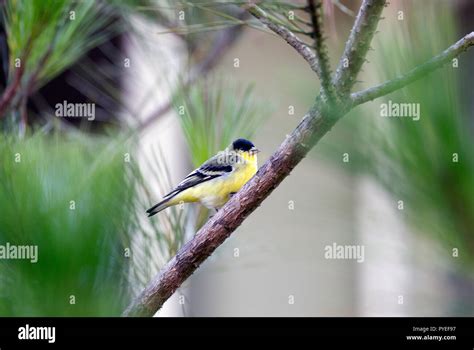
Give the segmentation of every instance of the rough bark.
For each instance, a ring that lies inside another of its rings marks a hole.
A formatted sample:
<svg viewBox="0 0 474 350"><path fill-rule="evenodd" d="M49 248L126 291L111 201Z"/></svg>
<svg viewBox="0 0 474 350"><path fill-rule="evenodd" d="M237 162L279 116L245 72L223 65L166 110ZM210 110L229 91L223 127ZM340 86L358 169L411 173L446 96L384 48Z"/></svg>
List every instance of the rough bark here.
<svg viewBox="0 0 474 350"><path fill-rule="evenodd" d="M195 237L181 248L178 253L162 270L161 274L157 276L124 312L123 316L152 316L175 291L230 235L262 202L281 182L306 155L311 148L326 134L339 118L344 115L345 109L340 109L336 112L324 108L325 104L319 98L314 106L303 119L298 126L280 146L276 152L265 163L251 180L220 210L196 233Z"/></svg>
<svg viewBox="0 0 474 350"><path fill-rule="evenodd" d="M315 53L317 58L320 63L322 93L330 99L334 99L334 87L331 80L332 73L331 71L330 62L323 31L322 10L322 0L308 0L308 10L310 14L312 29L313 27L313 34Z"/></svg>
<svg viewBox="0 0 474 350"><path fill-rule="evenodd" d="M357 76L363 64L366 60L366 55L370 47L371 41L376 31L377 25L381 17L381 14L386 2L385 0L365 0L362 4L358 13L342 56L335 74L334 81L336 89L340 95L344 95L348 93L356 81Z"/></svg>
<svg viewBox="0 0 474 350"><path fill-rule="evenodd" d="M321 78L323 73L322 72L320 64L316 55L311 49L311 48L298 38L295 34L285 27L281 25L273 23L269 17L266 12L256 5L251 5L247 10L262 23L268 27L271 30L282 38L300 54L307 62L313 71Z"/></svg>
<svg viewBox="0 0 474 350"><path fill-rule="evenodd" d="M419 78L439 67L472 45L474 41L474 33L470 34L419 68L415 68L400 79L383 84L374 90L370 89L350 96L349 92L363 63L385 2L381 0L364 0L354 25L338 70L333 79L338 97L335 102L327 101L321 94L317 97L314 105L304 117L296 129L290 134L250 181L213 217L200 229L193 239L184 245L177 254L162 270L124 312L123 316L152 316L176 290L225 240L258 207L305 156L308 152L332 127L336 122L358 103L361 103L404 86L413 81L414 77ZM272 26L264 12L260 12L256 6L252 5L249 10L253 14L257 13L262 22L288 42L301 55L311 64L319 64L317 58L307 56L307 47L302 47L294 35L289 33L280 26ZM349 58L351 64L347 66L342 65L345 58Z"/></svg>

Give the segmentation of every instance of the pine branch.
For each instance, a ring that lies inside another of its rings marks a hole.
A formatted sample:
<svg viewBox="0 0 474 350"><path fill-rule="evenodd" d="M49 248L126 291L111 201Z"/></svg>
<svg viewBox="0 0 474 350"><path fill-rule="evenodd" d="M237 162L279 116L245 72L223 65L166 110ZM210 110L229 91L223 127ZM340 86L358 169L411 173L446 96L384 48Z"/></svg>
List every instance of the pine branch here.
<svg viewBox="0 0 474 350"><path fill-rule="evenodd" d="M384 6L387 0L364 0L358 13L342 56L335 74L334 83L337 90L340 95L347 95L354 84L358 74L365 60L366 55L368 51Z"/></svg>
<svg viewBox="0 0 474 350"><path fill-rule="evenodd" d="M6 86L0 98L0 119L5 116L7 111L11 106L21 87L21 81L25 73L25 64L28 57L31 52L32 46L32 42L31 38L29 38L21 58L20 59L20 66L16 68L10 83L9 82Z"/></svg>
<svg viewBox="0 0 474 350"><path fill-rule="evenodd" d="M21 80L24 73L24 64L22 63L20 67L16 69L12 79L11 83L7 85L5 89L0 98L0 118L4 117L6 112L10 106L14 98L17 94L21 84Z"/></svg>
<svg viewBox="0 0 474 350"><path fill-rule="evenodd" d="M207 75L220 61L224 55L233 45L239 38L242 31L242 25L237 24L222 31L215 40L208 53L204 58L191 72L189 77L183 86L186 88L193 84L200 78ZM143 131L171 109L172 105L172 96L170 99L160 106L148 116L145 119L138 127L138 130ZM243 20L247 17L248 13L244 11L236 16L236 19Z"/></svg>
<svg viewBox="0 0 474 350"><path fill-rule="evenodd" d="M333 125L356 105L395 90L431 72L474 44L474 32L468 35L446 50L423 65L412 70L403 77L375 88L366 90L349 96L347 93L355 80L363 62L385 1L375 0L365 0L359 13L341 61L347 56L354 59L349 67L341 67L335 77L335 93L341 98L333 103L325 100L321 94L317 97L314 105L304 117L296 129L289 135L249 182L235 195L196 233L195 237L183 246L176 255L149 284L145 289L129 306L124 312L122 316L152 316L181 285L242 223L270 194L305 156L314 145L331 129ZM258 15L269 27L282 37L300 53L306 51L295 38L282 27L276 26L260 13L258 7L252 6L249 11Z"/></svg>
<svg viewBox="0 0 474 350"><path fill-rule="evenodd" d="M313 71L317 74L320 79L323 75L320 64L316 55L311 49L311 48L302 41L292 32L285 27L276 23L270 19L268 14L263 10L255 4L251 4L247 10L262 23L268 27L271 30L281 37L301 55L308 63Z"/></svg>
<svg viewBox="0 0 474 350"><path fill-rule="evenodd" d="M329 99L333 99L334 95L334 91L331 79L331 74L330 61L323 33L322 8L322 4L321 0L308 0L308 10L310 14L313 31L314 45L316 55L321 67L321 83L323 92Z"/></svg>
<svg viewBox="0 0 474 350"><path fill-rule="evenodd" d="M365 90L351 94L352 105L355 106L388 94L400 89L409 84L423 77L446 64L470 47L474 45L474 32L467 35L441 53L422 64L414 68L405 74L401 76Z"/></svg>
<svg viewBox="0 0 474 350"><path fill-rule="evenodd" d="M162 270L124 312L122 316L152 316L176 290L230 235L258 207L305 156L308 152L330 129L339 118L343 116L344 110L337 111L335 115L330 115L321 99L318 100L298 126L281 145L278 149L245 186L197 232L193 239L184 245L177 254Z"/></svg>
<svg viewBox="0 0 474 350"><path fill-rule="evenodd" d="M63 31L67 23L67 14L71 7L67 5L63 10L61 18L57 23L54 29L54 34L52 39L44 53L39 59L36 65L36 69L31 72L24 89L26 91L22 91L22 85L21 81L25 73L25 67L33 46L33 38L31 37L28 39L23 56L20 60L21 64L19 68L15 71L11 84L7 86L0 99L0 118L4 116L7 110L18 95L20 100L19 104L21 108L21 121L23 125L22 128L26 128L27 116L26 106L28 98L34 91L40 75L52 53L58 39L58 35Z"/></svg>

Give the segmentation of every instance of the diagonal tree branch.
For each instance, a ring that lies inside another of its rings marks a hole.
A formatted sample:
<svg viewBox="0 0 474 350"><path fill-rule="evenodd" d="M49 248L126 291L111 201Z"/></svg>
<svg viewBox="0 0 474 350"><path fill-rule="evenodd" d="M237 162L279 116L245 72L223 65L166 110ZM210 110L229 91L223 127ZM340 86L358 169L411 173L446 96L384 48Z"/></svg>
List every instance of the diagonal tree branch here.
<svg viewBox="0 0 474 350"><path fill-rule="evenodd" d="M311 49L311 48L302 41L292 32L285 27L281 25L275 23L271 20L266 12L256 5L252 4L247 10L262 23L270 29L281 37L301 55L308 63L313 71L314 71L321 79L323 75L320 64L316 55Z"/></svg>
<svg viewBox="0 0 474 350"><path fill-rule="evenodd" d="M21 87L21 82L25 73L25 63L31 51L32 47L32 42L31 38L29 38L24 51L20 59L21 65L15 71L12 78L11 82L7 84L0 98L0 119L5 116L5 113L12 103Z"/></svg>
<svg viewBox="0 0 474 350"><path fill-rule="evenodd" d="M358 74L365 60L366 55L368 51L383 9L386 2L385 0L364 0L361 6L355 21L338 66L334 79L334 84L340 95L346 95L350 91L356 80Z"/></svg>
<svg viewBox="0 0 474 350"><path fill-rule="evenodd" d="M22 120L25 120L26 104L28 98L34 90L39 76L46 64L52 53L59 34L66 24L68 16L64 15L69 12L70 8L71 7L67 6L63 9L62 20L58 20L54 30L54 35L46 50L37 62L36 69L32 71L25 85L25 91L21 92L22 88L22 80L24 75L26 75L25 66L32 49L33 38L31 36L28 40L25 51L22 58L20 59L21 65L17 70L16 68L11 84L7 86L0 99L0 119L4 116L6 111L14 101L18 94L21 103L19 104L24 106L22 114L23 115Z"/></svg>
<svg viewBox="0 0 474 350"><path fill-rule="evenodd" d="M236 228L248 217L306 155L311 148L322 138L345 112L344 110L330 112L324 107L324 103L319 99L296 128L259 170L255 176L221 209L198 231L192 240L185 244L174 258L170 261L126 310L122 316L152 316L187 278L213 253L215 249L225 241Z"/></svg>
<svg viewBox="0 0 474 350"><path fill-rule="evenodd" d="M24 73L24 63L18 68L16 69L12 79L11 83L7 85L0 98L0 119L6 115L5 113L9 107L12 101L16 95L20 87L22 78Z"/></svg>
<svg viewBox="0 0 474 350"><path fill-rule="evenodd" d="M447 63L469 48L469 47L474 45L474 32L472 32L465 36L441 53L422 64L414 68L405 74L401 76L365 90L351 94L353 106L355 106L385 95L400 89L409 84L423 77Z"/></svg>
<svg viewBox="0 0 474 350"><path fill-rule="evenodd" d="M324 38L323 30L322 11L322 4L321 0L308 0L308 10L310 14L312 27L313 27L313 33L315 52L317 59L320 63L321 81L323 92L329 99L333 99L334 95L334 90L331 79L331 71L330 62Z"/></svg>
<svg viewBox="0 0 474 350"><path fill-rule="evenodd" d="M256 175L215 215L196 233L195 237L183 246L176 255L161 271L129 306L124 312L122 316L152 316L195 270L222 244L283 180L306 155L313 146L330 130L335 123L352 109L357 96L348 96L346 90L348 85L352 86L355 76L359 71L362 60L357 68L352 67L347 70L343 67L336 76L335 80L339 85L340 91L336 90L340 98L334 103L330 103L324 99L322 95L317 96L315 103L296 128L283 142L275 152L258 171ZM368 11L373 13L366 18L376 23L354 26L357 34L352 33L346 46L357 50L361 50L363 54L352 54L358 59L365 56L370 43L356 43L360 40L367 40L372 38L374 29L381 13L373 9L385 1L367 0L363 2L364 10L359 11L358 22L363 21L360 17L367 16ZM423 69L418 74L427 74L439 67L447 60L462 52L470 46L473 39L472 33L465 38L443 53L441 58L436 57ZM297 43L287 31L282 31L280 25L275 27L287 42ZM358 93L361 104L366 95ZM258 9L255 5L249 9L251 13ZM301 46L296 44L295 50L300 52ZM391 92L396 86L392 86L385 91ZM262 21L268 21L268 17L262 17ZM413 81L408 78L405 83Z"/></svg>

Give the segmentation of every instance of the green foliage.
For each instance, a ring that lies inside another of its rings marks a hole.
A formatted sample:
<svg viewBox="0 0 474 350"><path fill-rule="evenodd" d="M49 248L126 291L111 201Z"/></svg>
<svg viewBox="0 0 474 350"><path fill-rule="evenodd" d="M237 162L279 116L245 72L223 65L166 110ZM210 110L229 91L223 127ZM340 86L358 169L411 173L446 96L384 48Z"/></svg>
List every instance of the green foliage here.
<svg viewBox="0 0 474 350"><path fill-rule="evenodd" d="M145 211L158 201L157 191L153 192L151 188L159 188L159 193L164 194L170 191L173 186L169 170L170 166L166 162L162 151L157 146L149 152L150 157L143 157L141 162L143 166L141 167L130 165L128 179L134 183L134 195L129 198L127 205L129 209L129 217L128 228L124 233L124 241L126 246L132 249L130 268L125 272L128 284L127 288L135 295L139 293L156 273L171 259L186 240L186 227L189 212L177 207L169 208L150 219L146 215Z"/></svg>
<svg viewBox="0 0 474 350"><path fill-rule="evenodd" d="M224 149L234 140L240 137L252 139L256 131L264 119L269 113L268 108L261 103L258 103L253 93L253 87L249 86L244 89L228 83L207 81L193 86L186 93L182 92L177 95L174 101L174 105L180 120L182 128L188 144L193 164L197 167L218 151Z"/></svg>
<svg viewBox="0 0 474 350"><path fill-rule="evenodd" d="M176 179L171 179L165 151L155 148L144 155L133 152L138 144L133 131L126 136L113 134L102 138L80 136L75 133L45 135L37 132L21 141L9 135L0 140L0 244L38 245L38 263L19 260L0 260L0 316L100 316L119 315L131 295L141 290L164 264L172 258L185 241L191 237L206 217L195 218L193 209L170 208L151 219L146 218L145 210L176 185ZM79 60L82 55L119 31L111 17L118 13L131 11L147 5L147 1L136 0L99 2L94 1L42 0L25 1L11 0L4 6L3 13L9 49L10 79L15 69L15 58L21 58L25 73L17 98L33 77L35 90ZM186 115L179 115L192 163L197 166L238 137L252 138L267 110L254 100L251 87L243 89L231 84L203 82L175 93L175 105L186 105ZM122 103L121 91L114 86L108 86L103 77L108 73L92 71L93 62L86 62L79 73L89 84L82 84L118 104ZM194 9L208 19L222 15L198 7ZM121 67L111 66L110 71L120 72ZM130 154L130 162L124 161L124 154ZM114 55L109 45L107 55ZM15 161L18 154L21 158L20 162ZM54 127L56 120L48 124Z"/></svg>
<svg viewBox="0 0 474 350"><path fill-rule="evenodd" d="M94 315L118 315L123 308L122 290L123 272L126 266L120 234L127 228L129 220L128 202L133 188L126 179L124 168L123 153L119 146L111 150L103 140L81 138L73 140L50 139L39 134L22 142L9 137L0 140L0 244L38 245L38 263L22 260L0 260L0 315L31 316ZM72 295L75 299L75 304L70 304Z"/></svg>
<svg viewBox="0 0 474 350"><path fill-rule="evenodd" d="M419 121L401 118L378 120L371 132L364 133L376 142L377 150L371 149L368 154L372 155L373 167L379 180L399 198L404 199L408 207L406 211L419 229L442 240L449 255L454 246L461 251L459 260L469 264L474 263L474 216L474 183L471 178L474 173L474 143L468 132L468 112L463 110L459 92L459 78L457 69L448 63L444 68L425 78L390 96L385 100L420 103L421 109L421 117ZM449 15L452 10L445 5L438 4L416 9L425 13L425 20L409 22L414 28L399 33L389 45L384 45L377 59L386 62L378 74L384 79L395 76L443 50L457 40L453 18ZM440 10L446 15L441 17L436 15ZM459 162L454 161L456 153Z"/></svg>
<svg viewBox="0 0 474 350"><path fill-rule="evenodd" d="M399 200L404 200L404 213L417 230L441 241L448 257L452 254L452 248L459 248L459 260L465 268L473 265L474 258L474 182L472 178L474 171L474 141L469 134L469 111L464 110L458 87L460 78L457 72L462 70L462 56L459 60L459 68L454 68L451 63L423 79L351 113L336 128L336 134L324 140L324 145L341 165L341 153L350 153L350 163L342 163L345 167L371 175ZM405 13L424 13L423 22L416 18L406 18L403 26L397 25L395 31L382 27L376 38L374 56L369 58L373 66L377 68L377 82L394 78L442 51L458 39L450 5L438 1L420 4L412 3L409 10L405 9ZM381 104L390 101L397 103L420 103L420 120L415 121L408 117L380 117ZM394 23L388 23L392 28Z"/></svg>
<svg viewBox="0 0 474 350"><path fill-rule="evenodd" d="M169 151L154 147L149 156L142 159L143 168L139 169L135 167L131 176L135 182L138 196L131 212L135 213L126 236L130 246L135 246L130 271L129 280L133 295L139 292L165 263L171 259L185 242L192 237L207 218L208 212L204 207L194 207L188 204L182 208L175 206L162 211L155 218L143 220L143 212L159 200L149 189L158 187L160 195L168 192L178 183L170 175L170 166L164 152ZM228 83L205 81L186 89L180 89L175 96L174 105L188 148L192 167L197 167L220 150L228 146L235 138L242 137L252 139L268 110L255 100L252 94L253 88L250 86L244 89ZM197 214L193 209L198 209Z"/></svg>
<svg viewBox="0 0 474 350"><path fill-rule="evenodd" d="M9 50L10 72L15 70L15 59L22 59L21 65L25 65L26 75L37 74L37 87L41 86L75 62L82 55L112 35L118 29L112 24L110 8L93 0L72 1L68 0L11 0L6 2L3 12Z"/></svg>

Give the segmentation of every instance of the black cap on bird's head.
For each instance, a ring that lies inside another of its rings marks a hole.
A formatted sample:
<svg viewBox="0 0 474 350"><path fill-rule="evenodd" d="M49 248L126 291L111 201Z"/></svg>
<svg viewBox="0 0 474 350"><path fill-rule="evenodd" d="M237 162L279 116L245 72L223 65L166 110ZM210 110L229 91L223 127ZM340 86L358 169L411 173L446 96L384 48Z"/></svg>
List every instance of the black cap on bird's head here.
<svg viewBox="0 0 474 350"><path fill-rule="evenodd" d="M259 152L259 150L255 147L253 143L248 140L241 138L239 138L232 143L232 149L235 151L240 151L254 153L254 154Z"/></svg>

